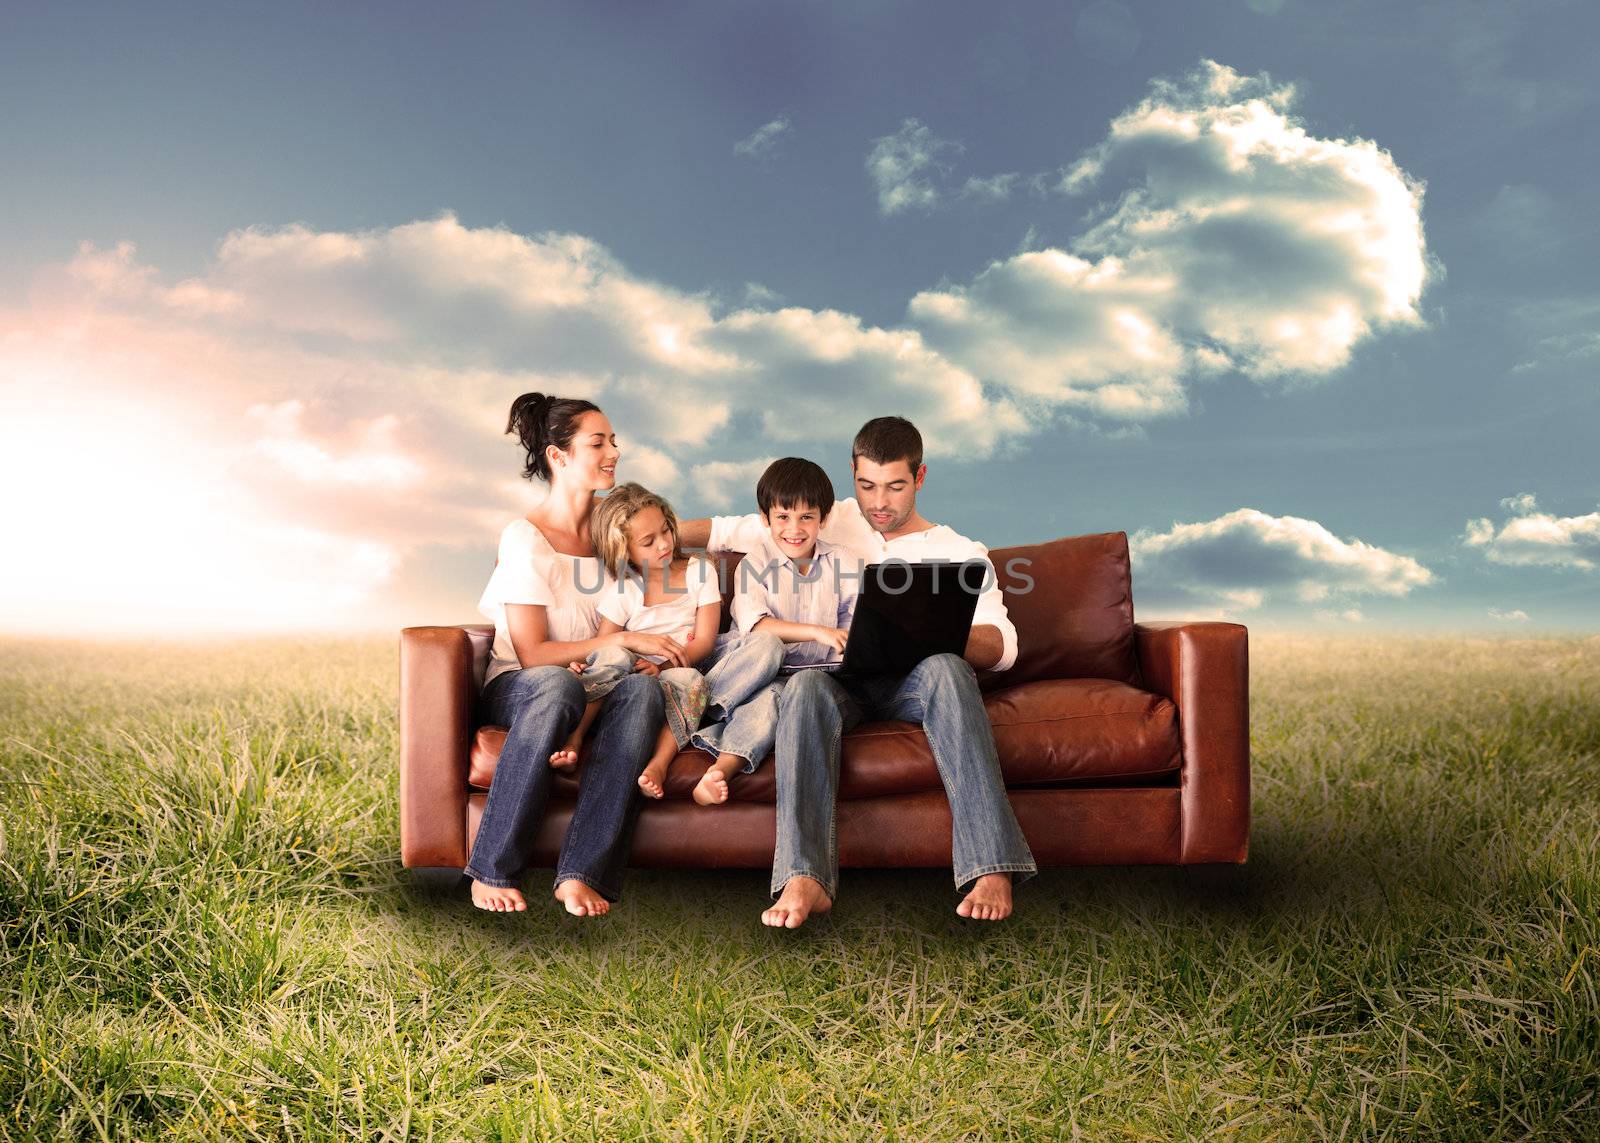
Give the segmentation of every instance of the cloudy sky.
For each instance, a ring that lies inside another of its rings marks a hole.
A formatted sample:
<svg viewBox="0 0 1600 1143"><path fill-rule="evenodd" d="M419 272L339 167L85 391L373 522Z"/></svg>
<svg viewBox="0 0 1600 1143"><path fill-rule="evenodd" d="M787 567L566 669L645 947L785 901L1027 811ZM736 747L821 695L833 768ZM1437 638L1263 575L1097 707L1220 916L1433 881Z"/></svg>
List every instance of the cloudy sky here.
<svg viewBox="0 0 1600 1143"><path fill-rule="evenodd" d="M243 15L200 4L13 6L0 24L0 437L8 544L0 558L0 630L89 634L378 627L471 619L501 525L531 503L504 420L511 398L529 389L594 398L623 438L623 474L665 492L685 515L751 509L754 474L774 455L818 458L847 495L849 436L870 415L909 415L930 443L923 512L994 545L1121 529L1133 543L1138 616L1220 616L1268 629L1542 631L1600 629L1600 222L1597 217L1600 8L1579 2L1389 4L1262 0L981 4L855 1L845 4L262 5Z"/></svg>

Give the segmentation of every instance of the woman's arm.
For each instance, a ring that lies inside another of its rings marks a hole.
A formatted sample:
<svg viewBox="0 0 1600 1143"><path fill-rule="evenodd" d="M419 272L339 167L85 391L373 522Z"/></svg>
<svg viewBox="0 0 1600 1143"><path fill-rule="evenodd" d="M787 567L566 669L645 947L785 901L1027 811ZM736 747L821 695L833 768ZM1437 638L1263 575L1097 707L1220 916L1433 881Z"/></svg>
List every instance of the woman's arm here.
<svg viewBox="0 0 1600 1143"><path fill-rule="evenodd" d="M675 665L686 665L684 645L664 636L625 631L603 619L601 633L591 639L572 641L556 641L548 638L548 620L545 606L532 604L506 604L507 629L520 664L524 668L547 665L566 666L569 662L586 660L594 651L610 646L624 647L636 654L654 654L664 656ZM608 632L604 629L608 623L614 629Z"/></svg>

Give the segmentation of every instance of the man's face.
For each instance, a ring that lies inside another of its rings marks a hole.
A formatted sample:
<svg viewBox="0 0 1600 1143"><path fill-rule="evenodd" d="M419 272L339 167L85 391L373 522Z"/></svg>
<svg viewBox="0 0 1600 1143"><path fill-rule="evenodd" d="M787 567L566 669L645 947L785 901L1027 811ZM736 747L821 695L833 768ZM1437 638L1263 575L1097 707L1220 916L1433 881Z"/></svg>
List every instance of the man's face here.
<svg viewBox="0 0 1600 1143"><path fill-rule="evenodd" d="M864 457L856 457L854 464L854 480L857 501L870 526L879 533L894 533L902 530L915 510L916 492L925 479L926 465L921 466L913 473L907 460L902 459L881 465Z"/></svg>
<svg viewBox="0 0 1600 1143"><path fill-rule="evenodd" d="M799 503L789 507L774 505L765 518L772 539L778 551L791 559L810 559L814 553L817 537L823 522L822 512L813 505Z"/></svg>

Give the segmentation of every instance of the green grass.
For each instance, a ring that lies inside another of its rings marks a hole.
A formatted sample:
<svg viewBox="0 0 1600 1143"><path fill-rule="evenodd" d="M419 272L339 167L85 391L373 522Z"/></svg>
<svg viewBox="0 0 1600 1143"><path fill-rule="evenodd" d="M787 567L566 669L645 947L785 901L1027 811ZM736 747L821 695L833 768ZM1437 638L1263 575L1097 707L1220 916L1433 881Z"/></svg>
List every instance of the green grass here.
<svg viewBox="0 0 1600 1143"><path fill-rule="evenodd" d="M761 928L765 872L634 871L622 904L601 922L571 920L544 903L542 870L530 914L502 917L472 911L463 893L417 887L397 866L393 641L152 647L7 642L0 647L0 1128L5 1137L520 1138L532 1136L769 1137L1353 1138L1390 1136L1600 1138L1600 641L1340 640L1278 637L1253 645L1254 825L1251 862L1221 886L1169 868L1047 870L1020 891L1018 916L995 928L958 923L948 871L847 872L836 912L793 934Z"/></svg>

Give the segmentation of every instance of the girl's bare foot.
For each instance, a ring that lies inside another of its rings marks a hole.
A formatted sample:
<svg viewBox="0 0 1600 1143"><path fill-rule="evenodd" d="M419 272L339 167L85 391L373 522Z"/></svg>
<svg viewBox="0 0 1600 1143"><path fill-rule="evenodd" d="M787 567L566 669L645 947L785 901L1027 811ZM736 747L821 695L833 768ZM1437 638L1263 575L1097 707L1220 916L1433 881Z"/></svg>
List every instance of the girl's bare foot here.
<svg viewBox="0 0 1600 1143"><path fill-rule="evenodd" d="M778 899L771 907L763 912L761 917L762 923L770 927L799 928L810 915L826 913L831 907L832 902L819 881L803 875L796 875L786 882Z"/></svg>
<svg viewBox="0 0 1600 1143"><path fill-rule="evenodd" d="M597 916L604 915L609 911L610 903L602 896L588 885L575 879L568 879L558 884L554 890L554 897L561 902L569 913L575 916Z"/></svg>
<svg viewBox="0 0 1600 1143"><path fill-rule="evenodd" d="M1011 914L1013 905L1012 894L1012 879L1010 873L996 873L978 877L968 894L956 908L957 915L978 920L1003 920Z"/></svg>
<svg viewBox="0 0 1600 1143"><path fill-rule="evenodd" d="M564 772L570 772L577 766L578 752L583 735L579 732L571 737L550 756L550 766L554 769Z"/></svg>
<svg viewBox="0 0 1600 1143"><path fill-rule="evenodd" d="M652 760L638 778L638 785L649 796L656 799L664 798L664 791L663 784L669 760Z"/></svg>
<svg viewBox="0 0 1600 1143"><path fill-rule="evenodd" d="M475 906L486 911L502 912L526 910L526 902L521 892L517 889L492 886L473 880L471 884L471 898Z"/></svg>

